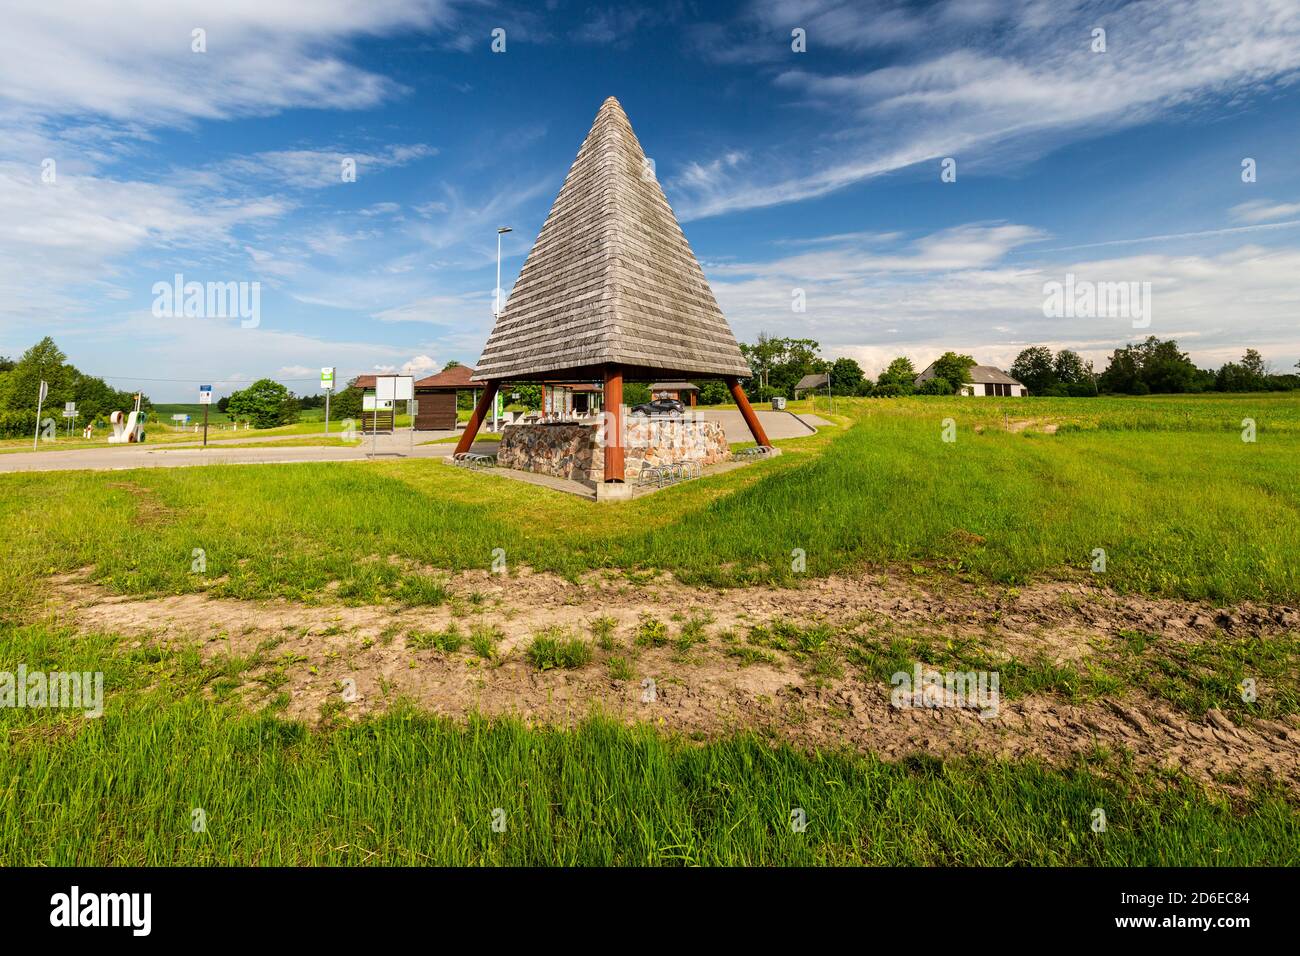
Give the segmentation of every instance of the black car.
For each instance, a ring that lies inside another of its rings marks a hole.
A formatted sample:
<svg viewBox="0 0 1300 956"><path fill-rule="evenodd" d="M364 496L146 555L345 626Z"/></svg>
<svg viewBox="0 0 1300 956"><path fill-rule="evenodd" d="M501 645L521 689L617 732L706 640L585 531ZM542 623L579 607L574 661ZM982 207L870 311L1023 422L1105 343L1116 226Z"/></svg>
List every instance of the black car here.
<svg viewBox="0 0 1300 956"><path fill-rule="evenodd" d="M642 414L650 416L681 416L685 410L684 404L679 400L667 398L660 398L631 408L633 414Z"/></svg>

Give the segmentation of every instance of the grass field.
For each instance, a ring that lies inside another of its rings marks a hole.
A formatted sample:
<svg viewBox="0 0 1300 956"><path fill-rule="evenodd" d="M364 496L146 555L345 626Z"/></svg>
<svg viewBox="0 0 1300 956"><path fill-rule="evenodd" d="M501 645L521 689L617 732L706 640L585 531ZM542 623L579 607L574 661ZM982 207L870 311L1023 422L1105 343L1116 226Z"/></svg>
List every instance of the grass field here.
<svg viewBox="0 0 1300 956"><path fill-rule="evenodd" d="M242 598L319 596L336 581L359 601L381 600L400 584L401 568L368 558L393 555L440 569L486 568L499 547L513 564L572 575L594 568L671 570L686 580L720 585L793 581L791 552L803 548L812 577L854 567L932 562L942 570L1006 582L1092 566L1094 549L1106 550L1105 583L1118 590L1222 601L1253 599L1294 602L1300 595L1300 512L1295 465L1300 459L1300 399L1198 402L1199 430L1188 430L1183 407L1167 402L1169 429L1155 430L1156 412L1114 399L1117 413L1139 415L1143 427L1131 431L1095 427L1107 405L1080 399L1078 418L1067 418L1068 399L1016 406L1021 417L1058 418L1065 429L1054 435L1001 431L998 405L936 400L838 402L857 423L782 444L787 453L777 460L678 487L616 508L592 509L586 501L487 475L472 475L419 461L138 472L124 488L120 475L69 473L9 477L0 513L10 536L7 565L65 571L94 564L100 579L123 592L180 591L209 586L188 572L191 549L206 547L214 593ZM1256 411L1258 441L1247 444L1229 425ZM942 441L943 419L955 419L955 441ZM167 520L133 520L143 508Z"/></svg>
<svg viewBox="0 0 1300 956"><path fill-rule="evenodd" d="M107 709L101 719L5 709L0 863L519 863L1296 864L1300 834L1295 793L1266 779L1233 779L1227 791L1206 788L1175 770L1153 772L1112 749L1062 762L919 756L892 762L841 747L795 748L755 730L694 738L592 716L573 730L501 719L440 720L400 700L384 714L311 726L284 717L293 669L327 667L330 655L304 661L282 648L244 653L75 625L50 580L83 569L107 593L151 597L198 593L240 602L279 597L329 614L337 607L473 612L478 597L448 591L452 573L488 569L500 548L511 570L551 571L574 580L592 569L633 584L666 570L688 585L795 587L805 579L859 573L1005 592L1057 579L1102 584L1107 593L1185 602L1295 604L1300 600L1300 395L1089 400L836 399L835 426L782 444L784 455L611 508L495 476L419 461L6 475L0 478L0 666L104 671ZM693 619L630 639L593 624L594 644L544 632L510 659L546 674L607 668L615 681L634 682L656 652L686 664L712 640L736 669L790 664L816 685L845 670L871 683L914 660L965 668L1002 667L1010 699L1157 700L1193 721L1213 712L1291 720L1300 707L1298 635L1221 638L1186 645L1123 629L1077 666L986 657L986 648L942 634L845 629L831 622L814 634L771 620L719 637ZM406 637L411 667L499 668L494 636L426 630ZM1257 707L1234 700L1242 675L1257 677L1270 693ZM1104 834L1088 826L1097 806L1110 821ZM1090 572L1096 548L1106 551L1105 573ZM206 554L205 574L192 572L194 548ZM794 809L805 811L807 830L790 829ZM243 692L252 682L264 692L254 707ZM1255 441L1242 441L1243 419L1254 420ZM235 635L213 631L204 640L217 647ZM192 810L203 809L206 830L192 830Z"/></svg>

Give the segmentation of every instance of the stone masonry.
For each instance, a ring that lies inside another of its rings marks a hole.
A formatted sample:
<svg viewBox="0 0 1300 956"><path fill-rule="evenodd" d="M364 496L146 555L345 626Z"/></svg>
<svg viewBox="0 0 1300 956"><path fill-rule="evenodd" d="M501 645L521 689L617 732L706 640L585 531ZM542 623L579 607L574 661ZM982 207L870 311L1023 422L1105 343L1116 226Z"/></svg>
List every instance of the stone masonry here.
<svg viewBox="0 0 1300 956"><path fill-rule="evenodd" d="M597 423L552 425L516 424L505 428L498 450L498 463L502 467L588 482L603 482L604 455ZM693 459L705 467L728 460L730 453L722 424L713 421L691 418L651 418L641 415L627 415L625 419L625 476L628 483L635 482L643 467Z"/></svg>

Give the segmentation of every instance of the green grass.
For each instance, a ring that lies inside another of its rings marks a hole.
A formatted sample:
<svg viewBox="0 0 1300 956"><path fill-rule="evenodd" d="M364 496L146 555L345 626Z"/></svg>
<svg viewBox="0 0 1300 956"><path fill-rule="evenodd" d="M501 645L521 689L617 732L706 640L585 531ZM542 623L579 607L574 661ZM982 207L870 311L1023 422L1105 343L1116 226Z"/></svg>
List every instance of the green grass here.
<svg viewBox="0 0 1300 956"><path fill-rule="evenodd" d="M997 582L1020 583L1036 574L1087 573L1095 548L1107 551L1107 570L1092 579L1120 590L1216 601L1300 599L1300 499L1295 490L1295 462L1300 459L1300 395L1158 401L1035 399L1015 402L944 399L838 401L855 424L784 443L786 455L608 508L539 487L420 461L246 466L1 476L0 523L4 527L0 578L69 571L94 564L97 579L124 593L183 592L205 587L224 597L320 600L339 582L348 600L372 602L392 598L402 574L367 566L372 557L393 556L428 567L456 570L490 567L494 547L506 550L512 564L574 576L592 568L671 570L690 582L713 585L797 581L791 552L804 549L810 576L861 567L924 566ZM1000 409L1010 407L1024 418L1076 418L1081 428L1052 435L1003 432ZM1251 412L1258 422L1258 442L1249 445L1227 426ZM188 572L192 548L208 549L207 580ZM1109 413L1134 428L1081 427ZM945 416L957 421L957 442L944 444L939 433ZM149 512L151 501L166 508L166 518Z"/></svg>
<svg viewBox="0 0 1300 956"><path fill-rule="evenodd" d="M602 616L594 619L588 624L594 641L599 648L606 651L612 651L619 645L616 636L617 622L614 618L607 616Z"/></svg>
<svg viewBox="0 0 1300 956"><path fill-rule="evenodd" d="M407 634L407 646L416 650L436 649L445 653L459 652L467 640L453 620L444 631L437 632L425 631L413 631Z"/></svg>
<svg viewBox="0 0 1300 956"><path fill-rule="evenodd" d="M590 663L592 656L591 645L579 638L570 636L561 629L552 628L535 635L526 649L525 654L530 663L538 670L560 669L575 669Z"/></svg>
<svg viewBox="0 0 1300 956"><path fill-rule="evenodd" d="M1232 638L1219 634L1199 642L1184 642L1136 632L1121 632L1116 639L1100 639L1085 657L1066 663L1052 662L1040 655L1024 660L987 652L978 637L917 632L892 633L874 630L845 636L842 658L869 679L887 683L895 672L911 673L916 662L943 671L998 671L1001 694L1006 700L1044 694L1071 701L1119 697L1126 689L1137 689L1166 702L1190 718L1201 720L1211 708L1234 718L1276 719L1300 713L1300 632L1282 632L1265 638L1256 636ZM780 621L751 629L749 640L754 645L786 651L799 649L797 636L810 632ZM1244 693L1246 680L1254 681L1254 700Z"/></svg>
<svg viewBox="0 0 1300 956"><path fill-rule="evenodd" d="M913 760L895 764L838 752L807 755L745 735L700 745L595 718L570 731L474 719L464 726L403 711L319 734L272 716L239 716L222 707L186 699L158 712L136 709L94 720L29 723L0 744L6 780L0 785L0 864L49 866L200 865L751 865L876 864L907 865L1283 865L1300 863L1300 818L1282 798L1260 793L1233 806L1175 778L1102 779L1084 765L1054 772L1031 763ZM1091 832L1092 811L1099 806L1107 813L1107 832ZM790 815L802 809L807 829L795 833ZM204 829L194 832L195 810L201 810Z"/></svg>

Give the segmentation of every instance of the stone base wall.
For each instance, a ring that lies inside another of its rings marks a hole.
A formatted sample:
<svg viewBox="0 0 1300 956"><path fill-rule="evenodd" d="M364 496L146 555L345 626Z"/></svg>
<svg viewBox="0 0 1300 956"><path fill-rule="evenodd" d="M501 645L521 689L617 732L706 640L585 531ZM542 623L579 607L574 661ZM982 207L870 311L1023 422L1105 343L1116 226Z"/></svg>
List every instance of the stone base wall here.
<svg viewBox="0 0 1300 956"><path fill-rule="evenodd" d="M594 424L553 425L517 424L505 428L498 451L498 463L503 467L583 481L600 482L604 480L604 451L599 439L599 427ZM691 459L705 467L728 460L731 454L721 423L699 419L648 418L644 416L625 416L625 480L634 482L644 467Z"/></svg>
<svg viewBox="0 0 1300 956"><path fill-rule="evenodd" d="M687 418L651 418L639 415L626 417L625 460L625 475L627 482L635 481L643 467L667 464L675 461L695 460L705 467L729 460L730 453L723 426L715 421ZM603 455L601 463L603 480Z"/></svg>
<svg viewBox="0 0 1300 956"><path fill-rule="evenodd" d="M498 464L502 467L582 481L600 480L603 470L603 450L596 445L596 425L585 424L561 425L516 424L505 427L497 452Z"/></svg>

